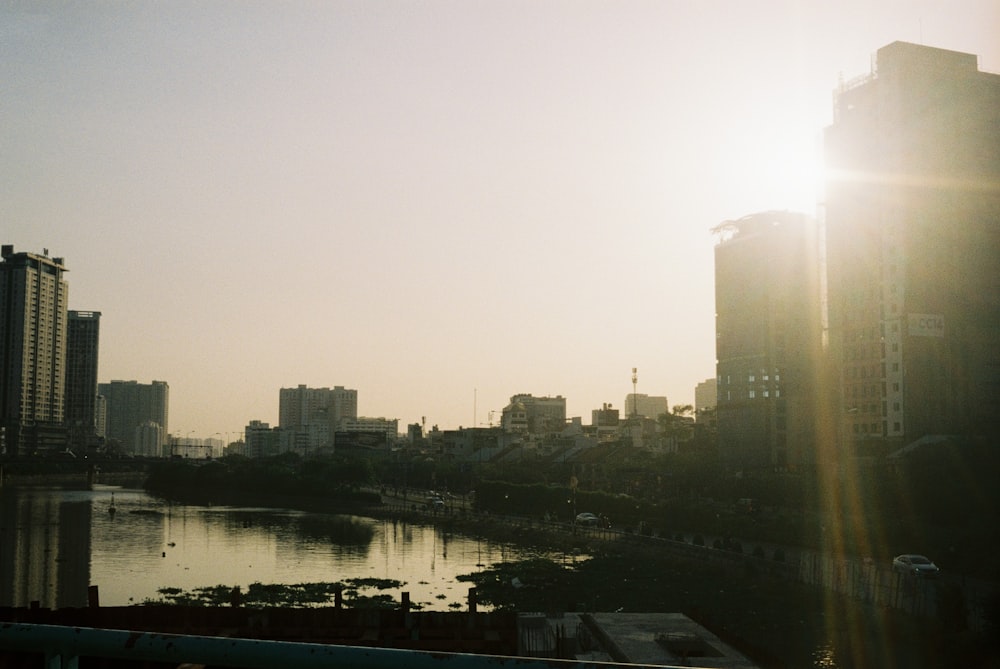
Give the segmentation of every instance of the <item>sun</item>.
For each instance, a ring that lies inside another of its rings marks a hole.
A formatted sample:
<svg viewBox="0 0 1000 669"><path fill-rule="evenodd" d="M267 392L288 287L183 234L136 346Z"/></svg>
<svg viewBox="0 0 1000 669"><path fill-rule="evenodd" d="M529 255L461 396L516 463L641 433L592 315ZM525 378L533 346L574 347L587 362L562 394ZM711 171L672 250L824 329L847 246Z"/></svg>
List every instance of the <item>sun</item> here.
<svg viewBox="0 0 1000 669"><path fill-rule="evenodd" d="M821 153L817 147L792 144L779 145L775 153L761 165L760 174L762 188L775 194L775 199L782 203L779 208L814 214L822 199L823 181L822 176L823 170Z"/></svg>
<svg viewBox="0 0 1000 669"><path fill-rule="evenodd" d="M821 139L817 132L775 126L760 128L760 132L742 135L737 145L729 147L726 155L729 162L726 171L729 183L747 205L747 212L766 210L788 210L816 216L823 197L823 165Z"/></svg>

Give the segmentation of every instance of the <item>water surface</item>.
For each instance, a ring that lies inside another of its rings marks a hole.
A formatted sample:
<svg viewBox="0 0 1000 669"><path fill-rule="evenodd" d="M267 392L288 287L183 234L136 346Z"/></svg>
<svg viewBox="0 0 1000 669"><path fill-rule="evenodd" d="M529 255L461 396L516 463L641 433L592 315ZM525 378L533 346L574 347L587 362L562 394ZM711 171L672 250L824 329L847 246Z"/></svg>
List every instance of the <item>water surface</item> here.
<svg viewBox="0 0 1000 669"><path fill-rule="evenodd" d="M7 488L0 491L0 606L26 606L35 600L45 607L57 608L87 605L87 586L98 585L101 605L121 606L159 598L158 589L169 586L185 590L220 585L248 587L251 583L284 584L343 581L354 578L393 579L405 583L402 587L365 594L388 594L398 601L403 591L426 610L448 610L466 607L469 584L456 581L458 575L471 573L500 561L528 557L529 550L451 533L433 526L357 516L306 512L289 509L172 504L141 491L97 486L92 490L69 490L46 488ZM116 513L108 513L113 497Z"/></svg>

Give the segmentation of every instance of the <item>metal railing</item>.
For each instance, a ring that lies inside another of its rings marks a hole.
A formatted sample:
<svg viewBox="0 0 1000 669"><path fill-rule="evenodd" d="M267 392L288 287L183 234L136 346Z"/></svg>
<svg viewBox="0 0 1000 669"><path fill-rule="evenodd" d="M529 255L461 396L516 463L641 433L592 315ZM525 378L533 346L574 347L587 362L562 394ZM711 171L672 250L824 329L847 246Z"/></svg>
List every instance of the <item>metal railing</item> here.
<svg viewBox="0 0 1000 669"><path fill-rule="evenodd" d="M499 656L412 650L219 637L178 635L146 632L3 622L0 626L0 650L41 654L47 669L78 669L80 657L125 660L139 662L193 663L252 669L277 669L291 666L300 669L343 667L355 669L386 669L404 666L410 669L441 669L443 660L450 660L463 669L485 669L510 665L515 661L519 669L612 669L616 667L635 669L652 669L652 665L626 665L540 658Z"/></svg>

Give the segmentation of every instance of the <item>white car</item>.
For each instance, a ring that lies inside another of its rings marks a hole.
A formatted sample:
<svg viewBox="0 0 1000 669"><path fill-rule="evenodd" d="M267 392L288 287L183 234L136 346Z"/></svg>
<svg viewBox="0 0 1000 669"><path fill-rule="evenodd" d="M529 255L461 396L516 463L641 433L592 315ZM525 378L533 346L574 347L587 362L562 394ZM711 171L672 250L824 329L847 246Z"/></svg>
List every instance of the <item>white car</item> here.
<svg viewBox="0 0 1000 669"><path fill-rule="evenodd" d="M939 575L940 569L928 558L922 555L916 554L905 554L897 556L893 560L893 570L898 573L903 574L921 577L935 577Z"/></svg>
<svg viewBox="0 0 1000 669"><path fill-rule="evenodd" d="M589 512L578 513L575 520L576 524L584 526L597 526L599 523L599 519L597 515Z"/></svg>

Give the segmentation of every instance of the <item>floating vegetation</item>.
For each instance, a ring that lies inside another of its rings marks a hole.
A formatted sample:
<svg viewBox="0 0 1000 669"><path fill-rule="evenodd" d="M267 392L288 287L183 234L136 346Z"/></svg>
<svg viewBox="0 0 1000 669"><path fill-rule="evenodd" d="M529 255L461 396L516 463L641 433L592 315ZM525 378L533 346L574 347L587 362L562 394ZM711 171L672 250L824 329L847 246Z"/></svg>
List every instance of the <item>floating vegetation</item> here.
<svg viewBox="0 0 1000 669"><path fill-rule="evenodd" d="M578 571L580 564L563 565L547 558L530 558L525 560L495 564L489 569L456 577L458 581L471 582L476 586L480 603L494 606L499 610L514 609L515 592L526 590L542 593L555 590L571 579Z"/></svg>
<svg viewBox="0 0 1000 669"><path fill-rule="evenodd" d="M324 606L334 603L337 593L342 593L344 605L350 608L394 608L398 605L390 594L362 594L363 590L383 590L403 587L405 583L392 579L356 578L338 582L302 583L293 585L252 583L245 590L224 585L201 587L188 591L173 587L158 588L159 599L146 599L143 604L152 605L216 606L232 605L238 598L240 605L250 607L301 607Z"/></svg>

